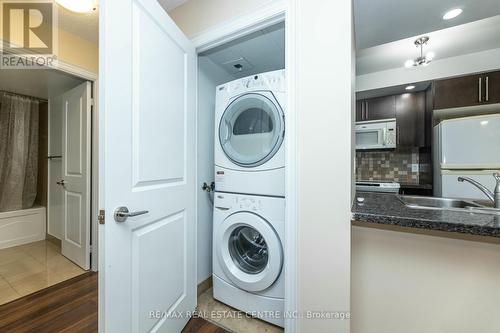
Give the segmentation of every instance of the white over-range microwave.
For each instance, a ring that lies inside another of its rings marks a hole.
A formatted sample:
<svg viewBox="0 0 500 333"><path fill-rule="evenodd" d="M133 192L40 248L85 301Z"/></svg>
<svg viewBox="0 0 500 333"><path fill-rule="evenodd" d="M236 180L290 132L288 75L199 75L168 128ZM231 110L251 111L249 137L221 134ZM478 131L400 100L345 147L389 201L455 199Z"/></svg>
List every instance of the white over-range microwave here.
<svg viewBox="0 0 500 333"><path fill-rule="evenodd" d="M361 122L357 122L355 128L356 138L356 150L382 149L392 149L396 148L397 140L397 128L395 119L386 119L382 120Z"/></svg>

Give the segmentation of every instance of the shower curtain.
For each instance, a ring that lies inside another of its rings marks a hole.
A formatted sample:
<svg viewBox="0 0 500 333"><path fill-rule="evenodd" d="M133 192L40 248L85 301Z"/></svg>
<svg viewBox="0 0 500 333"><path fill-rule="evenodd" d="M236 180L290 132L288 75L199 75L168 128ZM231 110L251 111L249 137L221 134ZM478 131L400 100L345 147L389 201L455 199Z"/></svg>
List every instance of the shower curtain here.
<svg viewBox="0 0 500 333"><path fill-rule="evenodd" d="M0 212L31 208L34 203L37 193L38 155L39 113L39 104L38 100L0 91Z"/></svg>

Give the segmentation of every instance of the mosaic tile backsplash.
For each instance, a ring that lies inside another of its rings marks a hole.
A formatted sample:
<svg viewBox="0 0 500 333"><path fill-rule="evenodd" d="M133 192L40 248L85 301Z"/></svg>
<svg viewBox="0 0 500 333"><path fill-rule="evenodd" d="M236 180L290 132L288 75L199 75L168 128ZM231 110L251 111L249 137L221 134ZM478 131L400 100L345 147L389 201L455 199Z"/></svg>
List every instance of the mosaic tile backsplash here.
<svg viewBox="0 0 500 333"><path fill-rule="evenodd" d="M429 184L431 176L430 171L430 156L427 154L420 154L418 149L411 150L383 151L360 151L356 152L356 180L373 181L396 182L403 184ZM412 165L418 165L418 171L412 171Z"/></svg>

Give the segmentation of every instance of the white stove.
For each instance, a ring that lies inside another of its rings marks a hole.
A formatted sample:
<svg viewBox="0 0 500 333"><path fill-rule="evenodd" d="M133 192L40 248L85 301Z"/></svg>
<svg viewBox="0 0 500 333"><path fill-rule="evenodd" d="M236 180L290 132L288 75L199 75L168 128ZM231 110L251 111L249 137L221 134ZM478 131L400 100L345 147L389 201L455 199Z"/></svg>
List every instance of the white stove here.
<svg viewBox="0 0 500 333"><path fill-rule="evenodd" d="M357 181L356 184L356 191L373 192L395 193L399 193L400 188L400 184L399 183L391 182L384 182L364 181Z"/></svg>

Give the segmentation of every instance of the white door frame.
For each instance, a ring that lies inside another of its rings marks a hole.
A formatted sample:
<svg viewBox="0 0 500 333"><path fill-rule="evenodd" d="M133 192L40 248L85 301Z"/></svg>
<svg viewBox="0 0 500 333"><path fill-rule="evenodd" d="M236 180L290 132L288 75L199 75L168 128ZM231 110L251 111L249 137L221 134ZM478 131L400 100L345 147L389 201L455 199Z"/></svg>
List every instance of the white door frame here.
<svg viewBox="0 0 500 333"><path fill-rule="evenodd" d="M287 86L287 107L285 121L287 134L286 159L286 166L285 170L286 176L286 215L284 260L285 264L285 313L292 314L298 309L297 290L297 262L298 258L297 245L298 226L297 219L297 143L296 134L297 116L295 94L295 70L296 66L295 51L295 9L291 8L286 0L279 0L261 7L249 13L215 26L191 37L193 43L198 54L238 38L280 22L285 21L286 46L285 50ZM295 333L297 329L297 321L291 316L285 316L285 332L290 333Z"/></svg>
<svg viewBox="0 0 500 333"><path fill-rule="evenodd" d="M97 272L98 268L98 219L97 219L99 211L99 177L99 128L98 124L99 118L98 105L97 101L98 95L98 75L75 65L59 60L58 60L57 64L47 68L75 76L83 80L91 82L92 86L92 95L93 103L92 108L91 131L91 217L91 263L90 270ZM50 177L50 171L48 168L48 177Z"/></svg>

